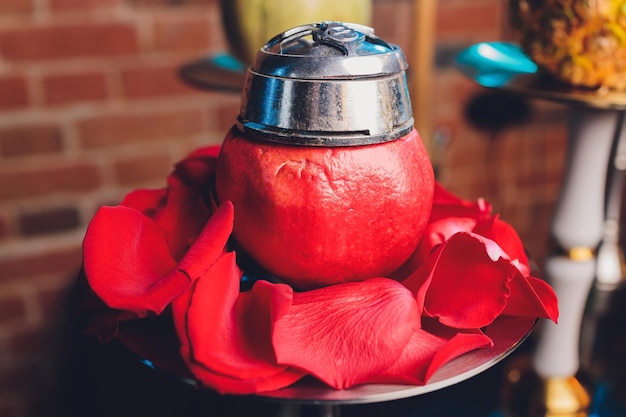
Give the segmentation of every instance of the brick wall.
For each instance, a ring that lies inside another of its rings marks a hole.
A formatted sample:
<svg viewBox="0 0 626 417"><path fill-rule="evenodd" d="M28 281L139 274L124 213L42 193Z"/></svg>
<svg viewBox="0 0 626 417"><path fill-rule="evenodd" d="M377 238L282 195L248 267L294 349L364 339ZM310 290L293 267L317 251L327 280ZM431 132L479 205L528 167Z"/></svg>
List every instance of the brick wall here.
<svg viewBox="0 0 626 417"><path fill-rule="evenodd" d="M433 121L435 125L433 158L436 162L439 180L452 191L466 198L473 199L484 197L492 203L495 211L514 226L520 234L532 258L541 266L548 250L548 229L560 186L566 153L566 122L567 108L560 104L503 94L477 87L454 67L453 58L458 51L474 42L499 40L508 41L515 40L515 35L508 25L506 2L495 0L439 0L438 5L436 66L433 105ZM485 126L473 116L476 112L491 115L490 120L501 121L496 125ZM491 110L482 105L489 102Z"/></svg>
<svg viewBox="0 0 626 417"><path fill-rule="evenodd" d="M117 203L127 191L139 187L161 187L173 163L197 146L220 142L236 115L240 98L235 94L198 91L183 85L176 76L179 65L227 48L220 23L217 0L0 0L0 416L53 415L58 372L62 371L64 350L63 334L70 292L81 257L81 241L88 221L100 205ZM563 160L564 135L563 110L560 106L531 102L532 113L526 124L507 127L493 133L472 125L465 116L469 100L484 92L458 73L450 60L458 49L480 40L496 40L508 36L502 0L440 0L437 21L437 62L432 103L437 145L435 155L440 181L465 198L488 197L505 219L516 225L536 259L541 259L545 251L547 223L556 197ZM410 50L412 25L410 0L375 0L374 26L380 36Z"/></svg>

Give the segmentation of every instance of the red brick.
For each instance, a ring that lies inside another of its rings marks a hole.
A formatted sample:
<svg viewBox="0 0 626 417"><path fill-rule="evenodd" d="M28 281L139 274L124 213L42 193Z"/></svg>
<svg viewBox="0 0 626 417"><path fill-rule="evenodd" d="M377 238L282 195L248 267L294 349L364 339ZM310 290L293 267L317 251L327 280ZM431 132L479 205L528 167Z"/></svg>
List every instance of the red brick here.
<svg viewBox="0 0 626 417"><path fill-rule="evenodd" d="M59 287L61 288L49 289L39 292L38 297L39 305L45 317L51 318L55 322L58 318L63 319L65 314L69 311L72 299L72 291L64 286Z"/></svg>
<svg viewBox="0 0 626 417"><path fill-rule="evenodd" d="M121 4L121 0L48 0L50 9L54 11L63 10L89 9L93 9L113 6Z"/></svg>
<svg viewBox="0 0 626 417"><path fill-rule="evenodd" d="M0 13L13 14L31 14L34 10L34 0L2 0L0 3Z"/></svg>
<svg viewBox="0 0 626 417"><path fill-rule="evenodd" d="M92 191L101 185L101 176L97 167L86 163L78 162L55 167L42 166L37 169L29 170L13 170L0 168L0 200L4 200L37 196L58 192L71 192Z"/></svg>
<svg viewBox="0 0 626 417"><path fill-rule="evenodd" d="M86 101L94 101L106 99L108 94L105 74L97 72L85 73L50 75L43 78L44 96L45 102L49 104L61 104Z"/></svg>
<svg viewBox="0 0 626 417"><path fill-rule="evenodd" d="M0 298L0 323L4 323L18 319L24 318L26 314L26 307L23 299L21 296L13 295L5 295Z"/></svg>
<svg viewBox="0 0 626 417"><path fill-rule="evenodd" d="M220 131L226 132L232 127L235 122L240 110L240 102L239 97L228 96L223 98L224 99L219 100L220 104L217 109L216 113L217 123L216 129Z"/></svg>
<svg viewBox="0 0 626 417"><path fill-rule="evenodd" d="M455 170L457 169L473 171L478 171L483 168L481 163L478 169L478 162L484 160L487 154L488 143L486 139L471 129L465 129L456 136L448 147L446 154L446 165L449 165L448 170Z"/></svg>
<svg viewBox="0 0 626 417"><path fill-rule="evenodd" d="M200 111L177 111L179 112L135 114L123 114L105 115L81 121L77 127L82 145L87 148L103 147L141 141L147 141L162 138L169 138L202 132L206 130L204 113Z"/></svg>
<svg viewBox="0 0 626 417"><path fill-rule="evenodd" d="M129 98L146 98L186 94L204 94L200 90L189 87L178 76L179 67L174 65L168 66L144 66L131 68L122 72L122 78L123 94Z"/></svg>
<svg viewBox="0 0 626 417"><path fill-rule="evenodd" d="M1 215L0 216L0 241L5 238L9 235L8 223L8 219Z"/></svg>
<svg viewBox="0 0 626 417"><path fill-rule="evenodd" d="M210 45L210 35L211 31L207 19L197 20L190 19L184 20L179 19L175 20L168 19L155 22L154 27L154 45L156 49L161 50L207 49Z"/></svg>
<svg viewBox="0 0 626 417"><path fill-rule="evenodd" d="M0 155L4 157L13 157L38 154L57 153L63 151L63 142L59 126L55 125L22 125L24 126L10 127L0 131Z"/></svg>
<svg viewBox="0 0 626 417"><path fill-rule="evenodd" d="M173 6L182 7L186 5L208 5L215 4L220 0L128 0L128 3L137 6Z"/></svg>
<svg viewBox="0 0 626 417"><path fill-rule="evenodd" d="M5 59L19 61L32 60L62 59L84 57L112 57L137 53L138 47L138 38L135 27L129 24L121 23L92 23L52 26L22 27L0 31L0 52Z"/></svg>
<svg viewBox="0 0 626 417"><path fill-rule="evenodd" d="M27 80L22 76L8 76L0 78L0 110L14 110L27 107L29 103ZM2 41L0 33L0 44Z"/></svg>
<svg viewBox="0 0 626 417"><path fill-rule="evenodd" d="M34 236L66 231L76 229L80 224L80 214L76 207L60 207L37 211L32 213L20 213L18 217L18 224L19 232L25 236Z"/></svg>
<svg viewBox="0 0 626 417"><path fill-rule="evenodd" d="M6 344L7 344L7 348L8 354L15 356L20 356L32 354L41 354L44 349L43 347L46 337L50 337L41 329L29 328L21 328L14 332Z"/></svg>
<svg viewBox="0 0 626 417"><path fill-rule="evenodd" d="M76 247L63 249L52 247L45 252L31 255L27 255L15 256L11 258L0 259L0 282L5 281L9 281L50 274L67 274L68 278L76 276L79 270L82 259L82 250L79 244Z"/></svg>
<svg viewBox="0 0 626 417"><path fill-rule="evenodd" d="M434 106L438 111L447 110L452 113L462 117L463 113L463 106L474 96L485 92L485 89L470 80L455 69L446 69L446 70L435 73L433 78L433 91L436 92Z"/></svg>
<svg viewBox="0 0 626 417"><path fill-rule="evenodd" d="M436 25L436 38L439 42L451 40L458 40L468 43L479 41L492 41L500 39L503 22L504 4L501 0L450 0L446 1L439 1Z"/></svg>
<svg viewBox="0 0 626 417"><path fill-rule="evenodd" d="M412 20L413 16L412 9L414 0L394 0L392 1L374 1L373 6L372 25L375 29L377 35L388 42L396 44L402 48L405 54L409 59L411 43L408 42L414 30Z"/></svg>
<svg viewBox="0 0 626 417"><path fill-rule="evenodd" d="M18 391L32 390L39 385L39 378L41 375L41 371L36 364L28 362L18 364L12 363L10 368L6 367L0 370L0 393L9 391L20 390Z"/></svg>
<svg viewBox="0 0 626 417"><path fill-rule="evenodd" d="M164 181L165 178L171 171L173 163L167 155L152 155L144 157L122 161L115 164L115 173L119 183L125 185L141 184L143 182L159 180Z"/></svg>
<svg viewBox="0 0 626 417"><path fill-rule="evenodd" d="M9 401L5 400L0 396L0 417L13 417L18 415L21 413L20 408L19 401L15 397L15 396L11 394L11 398ZM1 371L0 372L0 379L2 378Z"/></svg>

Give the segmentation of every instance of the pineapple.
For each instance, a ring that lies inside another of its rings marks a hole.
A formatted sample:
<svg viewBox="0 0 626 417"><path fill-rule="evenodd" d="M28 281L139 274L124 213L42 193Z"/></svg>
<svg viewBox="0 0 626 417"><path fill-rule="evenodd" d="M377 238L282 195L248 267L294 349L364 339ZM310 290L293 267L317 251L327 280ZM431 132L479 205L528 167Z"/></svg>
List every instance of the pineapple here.
<svg viewBox="0 0 626 417"><path fill-rule="evenodd" d="M509 0L511 19L514 27L519 33L521 47L544 71L561 80L577 87L596 88L605 90L626 91L626 0Z"/></svg>

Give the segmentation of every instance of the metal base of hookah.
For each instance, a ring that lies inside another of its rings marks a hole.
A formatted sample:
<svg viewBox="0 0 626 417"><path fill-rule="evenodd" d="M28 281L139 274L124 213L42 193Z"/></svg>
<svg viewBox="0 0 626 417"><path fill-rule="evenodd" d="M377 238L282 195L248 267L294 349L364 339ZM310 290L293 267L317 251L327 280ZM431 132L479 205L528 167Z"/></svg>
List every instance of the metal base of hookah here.
<svg viewBox="0 0 626 417"><path fill-rule="evenodd" d="M300 404L284 404L280 409L276 417L341 417L341 413L340 406L327 404L315 406L308 406L308 409L304 409Z"/></svg>
<svg viewBox="0 0 626 417"><path fill-rule="evenodd" d="M501 408L503 417L613 417L626 415L626 379L624 372L626 362L621 347L626 341L624 310L626 298L626 288L623 284L610 287L596 281L590 293L582 323L580 348L581 352L581 368L574 376L543 378L534 370L531 356L522 356L513 361L506 370L506 376L501 395Z"/></svg>
<svg viewBox="0 0 626 417"><path fill-rule="evenodd" d="M543 378L535 372L528 357L522 357L512 363L507 372L502 394L502 411L504 416L509 417L588 417L592 401L591 391L583 382L584 378L577 376Z"/></svg>

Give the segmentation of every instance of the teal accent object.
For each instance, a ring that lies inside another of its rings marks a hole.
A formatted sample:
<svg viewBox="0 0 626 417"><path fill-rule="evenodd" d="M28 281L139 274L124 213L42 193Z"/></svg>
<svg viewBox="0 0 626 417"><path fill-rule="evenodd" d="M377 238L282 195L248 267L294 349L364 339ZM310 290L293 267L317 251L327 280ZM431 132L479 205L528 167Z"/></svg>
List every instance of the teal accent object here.
<svg viewBox="0 0 626 417"><path fill-rule="evenodd" d="M240 61L232 56L228 54L219 54L212 57L213 63L217 66L222 68L236 72L245 72L246 66Z"/></svg>
<svg viewBox="0 0 626 417"><path fill-rule="evenodd" d="M538 68L536 64L522 50L518 45L512 43L502 42L485 42L475 44L465 49L458 54L456 58L456 63L460 70L481 85L485 87L498 87L504 85L513 77L523 74L532 74L537 72Z"/></svg>

